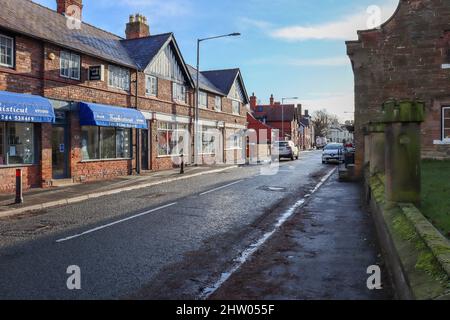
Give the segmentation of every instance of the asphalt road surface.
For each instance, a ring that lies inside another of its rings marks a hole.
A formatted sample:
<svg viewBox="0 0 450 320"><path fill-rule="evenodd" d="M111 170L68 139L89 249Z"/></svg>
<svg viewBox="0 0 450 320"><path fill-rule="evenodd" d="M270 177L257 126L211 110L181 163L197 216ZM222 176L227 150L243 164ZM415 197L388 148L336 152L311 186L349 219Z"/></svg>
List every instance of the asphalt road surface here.
<svg viewBox="0 0 450 320"><path fill-rule="evenodd" d="M163 299L196 299L230 267L244 250L272 228L279 216L315 187L319 180L334 167L321 164L320 152L303 153L299 161L283 161L276 175L262 175L260 166L245 167L139 190L91 200L85 202L0 220L0 299L130 299L134 298ZM69 290L67 286L67 267L77 265L81 272L81 290Z"/></svg>

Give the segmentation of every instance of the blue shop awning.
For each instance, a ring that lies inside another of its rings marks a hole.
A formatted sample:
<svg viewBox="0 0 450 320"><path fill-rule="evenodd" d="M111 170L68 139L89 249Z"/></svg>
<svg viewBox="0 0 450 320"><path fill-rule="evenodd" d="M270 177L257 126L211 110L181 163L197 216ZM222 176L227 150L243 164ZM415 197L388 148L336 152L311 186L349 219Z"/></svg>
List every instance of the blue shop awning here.
<svg viewBox="0 0 450 320"><path fill-rule="evenodd" d="M85 126L96 126L119 127L127 128L146 129L148 128L147 121L142 113L137 110L121 107L116 107L91 103L84 103L80 103L80 125Z"/></svg>
<svg viewBox="0 0 450 320"><path fill-rule="evenodd" d="M38 96L0 91L0 121L19 122L53 123L55 122L55 116L53 108L49 100L45 98Z"/></svg>

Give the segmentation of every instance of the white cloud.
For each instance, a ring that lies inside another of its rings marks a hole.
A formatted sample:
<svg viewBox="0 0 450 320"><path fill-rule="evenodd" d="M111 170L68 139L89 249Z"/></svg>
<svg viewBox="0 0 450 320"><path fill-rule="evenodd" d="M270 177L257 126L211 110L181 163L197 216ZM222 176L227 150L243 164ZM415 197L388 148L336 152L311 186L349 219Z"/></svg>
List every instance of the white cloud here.
<svg viewBox="0 0 450 320"><path fill-rule="evenodd" d="M398 5L398 0L388 0L384 5L379 7L381 16L377 17L378 13L374 6L361 10L355 14L345 16L340 19L317 25L308 26L304 25L297 25L280 28L268 33L273 37L284 40L293 41L316 40L347 40L356 39L357 35L356 30L363 30L372 28L374 23L379 24L391 17Z"/></svg>
<svg viewBox="0 0 450 320"><path fill-rule="evenodd" d="M106 7L117 6L126 7L130 12L128 13L140 13L151 12L152 17L156 16L160 16L162 17L167 16L171 17L176 16L182 16L190 13L190 0L184 0L183 5L180 5L180 2L176 0L163 0L165 1L157 0L118 0L114 1L106 0L100 0L100 4Z"/></svg>

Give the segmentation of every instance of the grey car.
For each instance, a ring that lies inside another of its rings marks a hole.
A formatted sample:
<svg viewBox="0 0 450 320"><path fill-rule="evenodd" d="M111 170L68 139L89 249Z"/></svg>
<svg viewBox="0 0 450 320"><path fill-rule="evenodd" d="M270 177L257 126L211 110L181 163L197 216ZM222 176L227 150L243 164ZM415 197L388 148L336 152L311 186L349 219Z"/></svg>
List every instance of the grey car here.
<svg viewBox="0 0 450 320"><path fill-rule="evenodd" d="M343 163L345 159L344 149L344 145L340 143L331 143L327 145L324 148L322 155L322 163L325 164L332 162Z"/></svg>

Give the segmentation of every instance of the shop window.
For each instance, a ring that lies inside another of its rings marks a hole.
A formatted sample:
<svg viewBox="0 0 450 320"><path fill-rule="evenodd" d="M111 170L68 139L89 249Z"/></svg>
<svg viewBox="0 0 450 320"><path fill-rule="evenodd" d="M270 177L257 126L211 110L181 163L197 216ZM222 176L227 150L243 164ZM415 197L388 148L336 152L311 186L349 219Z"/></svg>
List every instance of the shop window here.
<svg viewBox="0 0 450 320"><path fill-rule="evenodd" d="M220 141L216 141L217 135L217 129L212 127L203 127L202 130L202 154L211 155L215 154L216 152L216 144Z"/></svg>
<svg viewBox="0 0 450 320"><path fill-rule="evenodd" d="M131 129L104 127L82 126L82 154L83 160L121 159L131 159Z"/></svg>
<svg viewBox="0 0 450 320"><path fill-rule="evenodd" d="M184 148L184 139L187 138L185 134L188 130L188 126L184 124L177 124L173 123L159 122L158 125L157 140L158 138L158 156L175 156L183 154L187 151Z"/></svg>
<svg viewBox="0 0 450 320"><path fill-rule="evenodd" d="M99 146L99 136L98 131L99 133L98 127L82 127L82 152L83 160L89 160L100 159L100 154L98 146Z"/></svg>
<svg viewBox="0 0 450 320"><path fill-rule="evenodd" d="M4 122L0 124L0 165L11 165L30 164L34 164L36 149L35 151L34 128L34 124L28 123Z"/></svg>
<svg viewBox="0 0 450 320"><path fill-rule="evenodd" d="M443 119L442 120L443 136L443 140L445 140L450 139L450 107L444 107L443 110L442 115Z"/></svg>

